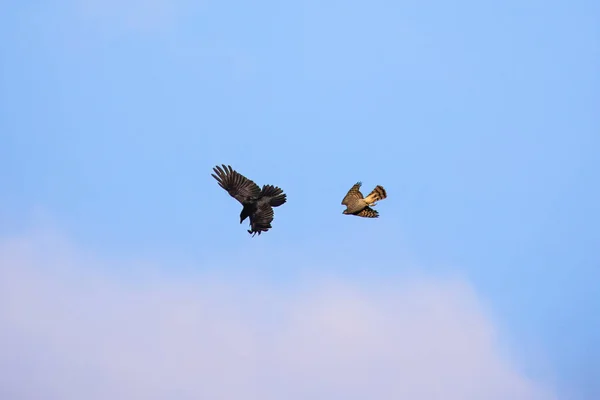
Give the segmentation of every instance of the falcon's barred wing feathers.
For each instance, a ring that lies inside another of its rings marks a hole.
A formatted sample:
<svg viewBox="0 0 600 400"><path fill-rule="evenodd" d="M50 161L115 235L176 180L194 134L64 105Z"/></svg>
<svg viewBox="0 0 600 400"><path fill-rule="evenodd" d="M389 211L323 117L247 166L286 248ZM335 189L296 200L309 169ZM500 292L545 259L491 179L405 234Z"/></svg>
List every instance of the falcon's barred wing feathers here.
<svg viewBox="0 0 600 400"><path fill-rule="evenodd" d="M379 214L378 211L375 210L367 206L368 207L366 207L358 213L356 215L360 217L371 218L378 218Z"/></svg>
<svg viewBox="0 0 600 400"><path fill-rule="evenodd" d="M357 182L356 184L352 186L352 188L348 191L341 204L343 205L347 205L351 203L353 199L362 199L363 197L362 193L360 192L360 188L362 184L361 182Z"/></svg>

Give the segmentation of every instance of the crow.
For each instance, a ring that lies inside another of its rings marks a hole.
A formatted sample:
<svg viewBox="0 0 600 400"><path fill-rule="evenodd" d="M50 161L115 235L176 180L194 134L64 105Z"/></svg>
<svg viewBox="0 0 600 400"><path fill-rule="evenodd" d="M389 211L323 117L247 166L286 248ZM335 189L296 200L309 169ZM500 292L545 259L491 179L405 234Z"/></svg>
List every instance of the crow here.
<svg viewBox="0 0 600 400"><path fill-rule="evenodd" d="M267 231L272 228L271 223L274 218L274 212L272 207L278 207L286 202L286 195L281 188L271 185L263 185L262 191L257 184L234 170L230 167L223 164L222 167L217 166L212 169L216 173L211 175L216 179L220 186L228 192L233 197L243 205L240 215L240 224L249 217L251 229L247 231L253 237Z"/></svg>

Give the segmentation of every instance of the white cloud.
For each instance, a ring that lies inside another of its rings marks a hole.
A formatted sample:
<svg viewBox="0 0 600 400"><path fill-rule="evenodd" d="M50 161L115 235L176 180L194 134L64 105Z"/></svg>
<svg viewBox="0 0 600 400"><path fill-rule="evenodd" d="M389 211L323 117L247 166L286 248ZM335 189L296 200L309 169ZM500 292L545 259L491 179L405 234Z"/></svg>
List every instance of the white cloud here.
<svg viewBox="0 0 600 400"><path fill-rule="evenodd" d="M51 236L34 235L2 241L0 250L0 398L29 399L199 399L264 400L297 399L526 400L554 398L550 393L517 372L517 368L502 357L493 326L467 283L457 280L423 279L375 284L329 280L303 284L288 292L271 284L249 283L230 277L200 275L165 279L171 266L148 268L153 272L145 275L137 264L104 262L72 248L68 242ZM124 278L119 269L136 269L140 279Z"/></svg>

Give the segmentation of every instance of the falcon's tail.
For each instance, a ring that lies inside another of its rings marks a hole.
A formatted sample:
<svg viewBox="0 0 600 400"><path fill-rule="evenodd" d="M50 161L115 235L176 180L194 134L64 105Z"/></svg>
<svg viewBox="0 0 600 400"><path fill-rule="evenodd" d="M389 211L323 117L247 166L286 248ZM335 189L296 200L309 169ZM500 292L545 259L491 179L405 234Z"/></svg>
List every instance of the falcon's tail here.
<svg viewBox="0 0 600 400"><path fill-rule="evenodd" d="M385 190L381 185L377 185L373 190L365 199L365 200L368 204L372 204L387 197L387 194Z"/></svg>
<svg viewBox="0 0 600 400"><path fill-rule="evenodd" d="M270 185L264 185L261 192L261 197L270 197L269 204L273 207L278 207L286 202L286 195L281 188Z"/></svg>

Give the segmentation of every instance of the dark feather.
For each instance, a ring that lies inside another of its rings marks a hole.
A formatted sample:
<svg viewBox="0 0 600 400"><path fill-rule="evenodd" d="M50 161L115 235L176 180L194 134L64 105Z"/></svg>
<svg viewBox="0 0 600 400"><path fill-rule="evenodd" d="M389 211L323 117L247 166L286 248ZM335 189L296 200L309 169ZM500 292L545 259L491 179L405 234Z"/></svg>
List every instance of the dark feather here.
<svg viewBox="0 0 600 400"><path fill-rule="evenodd" d="M271 185L263 185L261 193L261 198L269 198L269 204L273 207L278 207L286 202L286 194L284 194L282 189L278 187Z"/></svg>
<svg viewBox="0 0 600 400"><path fill-rule="evenodd" d="M272 207L277 207L285 203L287 199L285 194L281 188L271 185L264 185L262 190L252 181L248 179L234 170L229 166L222 165L222 168L218 166L213 169L216 174L211 174L217 181L221 187L242 204L243 208L240 215L240 224L244 220L249 217L250 221L250 230L247 231L254 236L267 231L272 228L271 223L274 218L274 212Z"/></svg>
<svg viewBox="0 0 600 400"><path fill-rule="evenodd" d="M229 166L223 165L223 168L217 166L213 169L216 174L210 174L216 179L220 186L228 192L228 193L242 204L255 201L260 197L261 191L257 184L235 171Z"/></svg>
<svg viewBox="0 0 600 400"><path fill-rule="evenodd" d="M272 227L271 223L274 218L274 212L272 207L270 206L268 198L264 198L259 201L256 211L250 215L250 224L251 228L248 232L253 234L253 237L256 233L260 234L267 231Z"/></svg>

